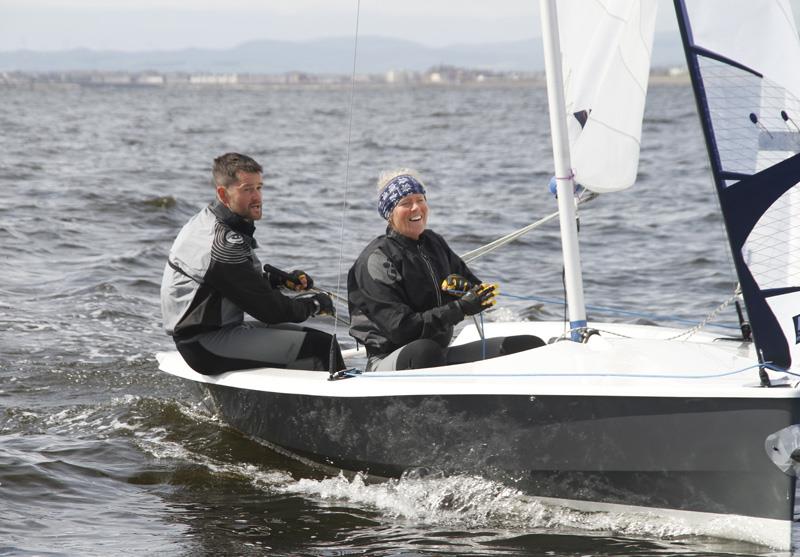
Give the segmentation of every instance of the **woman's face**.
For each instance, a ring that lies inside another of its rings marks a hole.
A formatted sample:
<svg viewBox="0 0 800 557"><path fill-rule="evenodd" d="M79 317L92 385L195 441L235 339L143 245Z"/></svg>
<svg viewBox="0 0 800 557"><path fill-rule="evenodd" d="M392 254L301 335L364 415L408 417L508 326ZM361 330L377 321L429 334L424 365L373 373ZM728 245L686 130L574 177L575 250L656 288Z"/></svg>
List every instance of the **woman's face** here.
<svg viewBox="0 0 800 557"><path fill-rule="evenodd" d="M426 227L428 212L428 206L424 194L411 194L406 196L397 203L390 216L389 222L393 229L401 235L417 240Z"/></svg>

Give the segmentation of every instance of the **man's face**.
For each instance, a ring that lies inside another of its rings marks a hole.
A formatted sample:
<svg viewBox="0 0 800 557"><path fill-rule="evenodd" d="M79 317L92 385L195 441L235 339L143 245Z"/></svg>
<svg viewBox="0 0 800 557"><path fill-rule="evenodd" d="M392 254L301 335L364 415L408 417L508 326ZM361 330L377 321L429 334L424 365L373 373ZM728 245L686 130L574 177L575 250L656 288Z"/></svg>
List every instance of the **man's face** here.
<svg viewBox="0 0 800 557"><path fill-rule="evenodd" d="M238 182L229 186L217 186L217 192L219 197L223 204L229 208L232 212L246 219L253 221L262 219L262 191L263 183L261 173L249 173L241 171L237 173Z"/></svg>

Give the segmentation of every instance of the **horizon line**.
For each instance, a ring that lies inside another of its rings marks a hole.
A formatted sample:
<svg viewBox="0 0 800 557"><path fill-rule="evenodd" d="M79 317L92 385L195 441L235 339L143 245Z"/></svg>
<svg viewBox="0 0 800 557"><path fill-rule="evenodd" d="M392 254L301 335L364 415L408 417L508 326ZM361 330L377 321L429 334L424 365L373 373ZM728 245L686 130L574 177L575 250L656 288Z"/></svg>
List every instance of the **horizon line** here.
<svg viewBox="0 0 800 557"><path fill-rule="evenodd" d="M117 48L103 48L84 46L54 49L38 49L24 48L6 49L0 48L0 53L59 53L80 51L122 53L144 53L194 51L224 51L233 50L252 43L267 42L293 44L305 44L335 40L345 40L355 42L353 36L339 35L332 35L306 39L292 39L266 38L250 39L229 47L188 46L171 48L143 48L134 50ZM509 40L488 40L472 42L460 41L437 46L418 41L387 35L366 34L359 37L359 40L370 39L377 39L417 45L430 50L443 50L456 47L470 47L484 45L505 45L509 44L542 41L541 35L533 35L529 37ZM674 35L669 31L658 31L654 35Z"/></svg>

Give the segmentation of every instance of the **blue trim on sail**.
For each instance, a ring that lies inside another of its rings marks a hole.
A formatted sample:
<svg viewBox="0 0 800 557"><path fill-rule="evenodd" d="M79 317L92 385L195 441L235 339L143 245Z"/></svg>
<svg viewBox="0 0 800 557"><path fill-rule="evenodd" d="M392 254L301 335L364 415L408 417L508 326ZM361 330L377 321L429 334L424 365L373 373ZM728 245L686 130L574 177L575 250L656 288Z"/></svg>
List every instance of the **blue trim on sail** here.
<svg viewBox="0 0 800 557"><path fill-rule="evenodd" d="M727 188L723 188L718 191L722 205L723 215L726 219L728 226L728 235L733 248L739 250L743 247L744 243L761 216L785 193L800 181L800 154L797 154L771 167L743 179Z"/></svg>
<svg viewBox="0 0 800 557"><path fill-rule="evenodd" d="M689 48L694 54L715 60L717 61L742 70L752 74L762 79L764 75L742 64L709 50L692 44Z"/></svg>
<svg viewBox="0 0 800 557"><path fill-rule="evenodd" d="M761 291L767 298L775 296L779 296L796 292L800 291L800 286L798 287L789 287L781 288L765 289Z"/></svg>
<svg viewBox="0 0 800 557"><path fill-rule="evenodd" d="M776 165L743 180L727 188L718 191L723 214L732 250L735 265L740 282L758 351L764 355L764 359L787 369L791 363L789 348L780 326L765 298L798 290L798 286L761 291L753 277L742 256L742 250L749 235L761 217L777 199L797 184L800 173L800 153Z"/></svg>
<svg viewBox="0 0 800 557"><path fill-rule="evenodd" d="M688 20L688 14L684 0L674 0L676 14L689 72L704 136L712 170L717 186L721 183L720 174L722 167L713 130L713 126L708 109L708 102L698 61L697 56L691 54L695 48L693 35Z"/></svg>
<svg viewBox="0 0 800 557"><path fill-rule="evenodd" d="M762 78L761 74L743 65L695 45L687 10L685 0L674 0L677 18L707 149L735 266L753 333L753 338L760 358L787 369L791 363L790 348L778 321L766 300L767 296L775 295L784 288L765 292L761 291L742 255L745 242L763 214L785 193L800 181L800 155L796 155L753 175L723 171L721 160L698 56L705 56ZM725 181L736 181L730 187Z"/></svg>
<svg viewBox="0 0 800 557"><path fill-rule="evenodd" d="M720 171L720 178L724 180L735 181L742 180L751 176L751 174L747 174L735 172L725 171Z"/></svg>

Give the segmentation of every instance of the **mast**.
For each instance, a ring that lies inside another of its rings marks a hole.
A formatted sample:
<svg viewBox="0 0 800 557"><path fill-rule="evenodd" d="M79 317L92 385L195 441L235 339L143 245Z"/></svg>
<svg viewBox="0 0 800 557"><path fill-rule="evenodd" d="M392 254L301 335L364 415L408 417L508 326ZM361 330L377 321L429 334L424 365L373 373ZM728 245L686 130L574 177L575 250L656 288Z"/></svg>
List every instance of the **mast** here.
<svg viewBox="0 0 800 557"><path fill-rule="evenodd" d="M543 0L540 5L550 124L553 149L564 266L564 274L568 314L573 341L581 341L581 331L587 324L583 289L574 194L574 180L571 167L567 126L565 117L566 109L564 97L561 55L557 12L554 0Z"/></svg>

